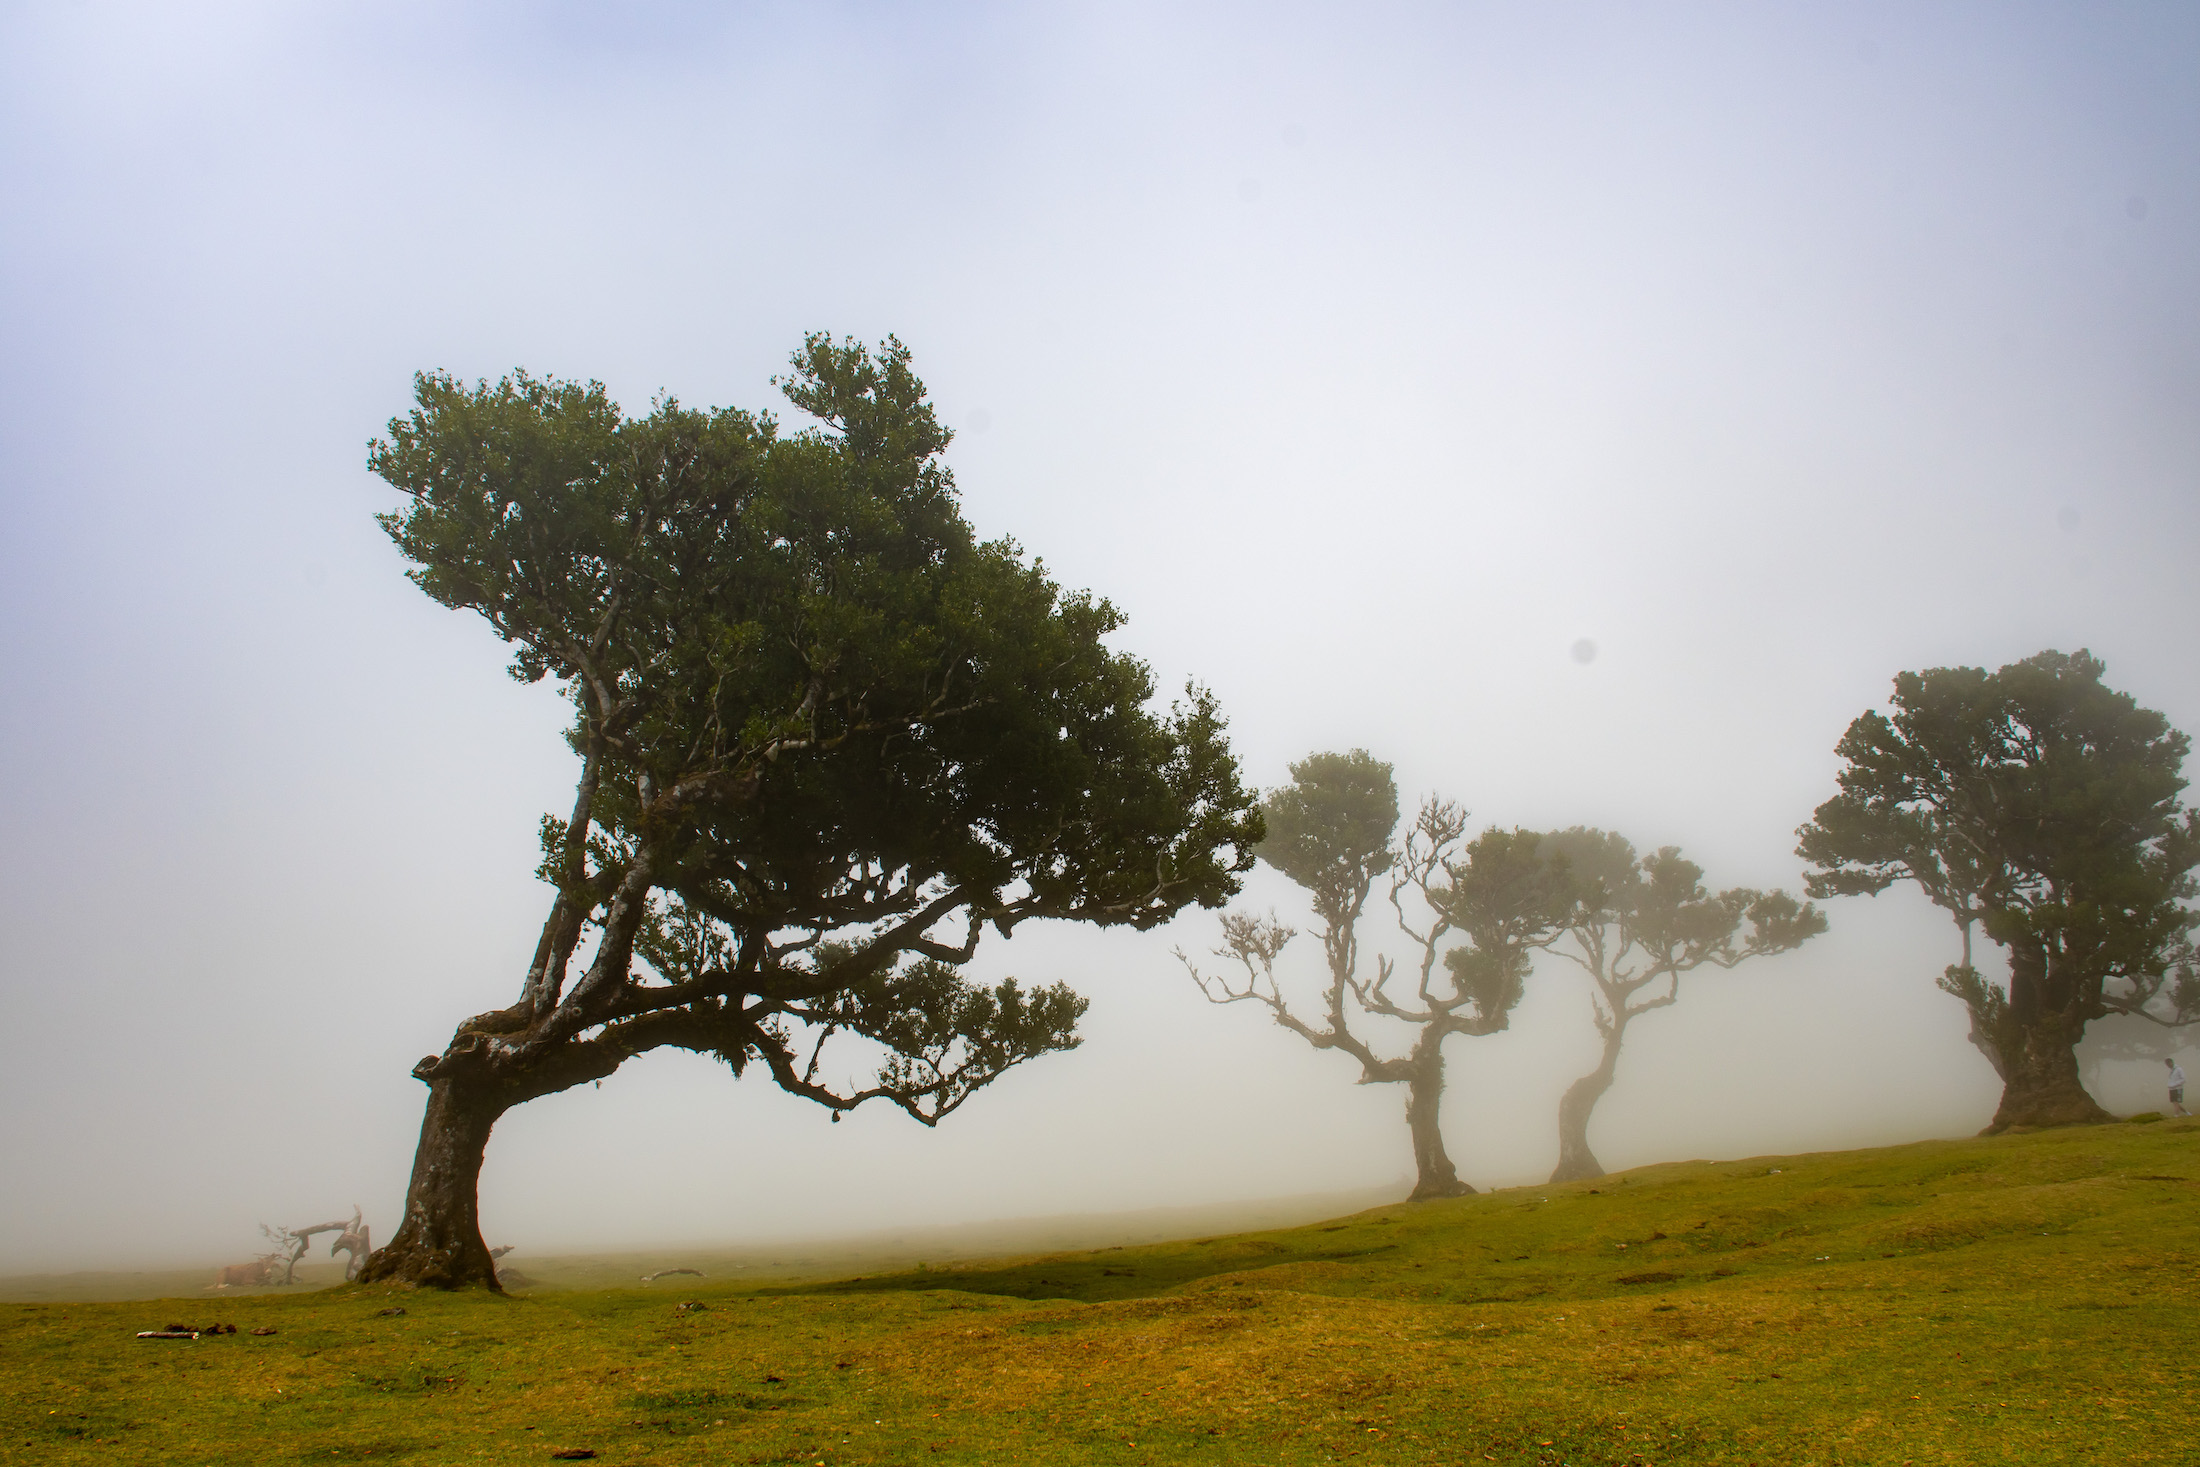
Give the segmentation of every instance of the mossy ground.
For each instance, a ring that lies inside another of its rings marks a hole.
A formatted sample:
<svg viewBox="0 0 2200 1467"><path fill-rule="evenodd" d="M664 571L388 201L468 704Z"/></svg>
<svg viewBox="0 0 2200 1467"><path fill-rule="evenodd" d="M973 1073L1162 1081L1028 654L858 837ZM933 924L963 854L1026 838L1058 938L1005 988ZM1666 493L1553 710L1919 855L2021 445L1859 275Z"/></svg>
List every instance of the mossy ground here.
<svg viewBox="0 0 2200 1467"><path fill-rule="evenodd" d="M1588 1183L1389 1208L1288 1230L778 1288L724 1285L494 1296L338 1287L314 1295L157 1303L0 1305L0 1461L533 1463L579 1447L612 1464L1161 1463L2191 1463L2200 1459L2200 1120L1749 1161L1660 1166ZM219 1316L241 1332L197 1341L137 1341L135 1330Z"/></svg>

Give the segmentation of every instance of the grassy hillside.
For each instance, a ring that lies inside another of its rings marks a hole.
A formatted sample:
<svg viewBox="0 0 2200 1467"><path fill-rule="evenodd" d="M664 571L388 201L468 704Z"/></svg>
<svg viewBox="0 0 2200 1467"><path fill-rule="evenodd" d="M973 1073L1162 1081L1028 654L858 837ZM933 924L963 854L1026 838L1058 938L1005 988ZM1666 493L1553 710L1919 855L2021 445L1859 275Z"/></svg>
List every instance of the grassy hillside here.
<svg viewBox="0 0 2200 1467"><path fill-rule="evenodd" d="M524 1249L505 1261L544 1288L564 1290L624 1287L660 1270L689 1266L721 1281L774 1284L907 1267L919 1261L945 1262L1159 1241L1206 1233L1287 1227L1364 1208L1396 1194L1396 1187L1094 1214L1014 1218L984 1222L911 1226L855 1235L769 1240L740 1248L703 1245L666 1246L644 1251L550 1254ZM84 1271L0 1277L0 1302L122 1301L205 1296L214 1267L200 1266L159 1270ZM344 1260L310 1255L298 1265L295 1285L224 1290L229 1298L266 1294L293 1294L341 1283ZM666 1278L659 1288L676 1289L689 1280Z"/></svg>
<svg viewBox="0 0 2200 1467"><path fill-rule="evenodd" d="M2200 1320L2200 1122L2178 1121L1800 1157L1654 1167L1597 1182L1377 1210L1300 1228L788 1286L703 1284L497 1297L360 1289L169 1305L0 1305L0 1460L537 1462L572 1447L621 1463L1662 1463L2192 1463ZM169 1317L195 1324L219 1314L242 1332L194 1341L136 1341Z"/></svg>

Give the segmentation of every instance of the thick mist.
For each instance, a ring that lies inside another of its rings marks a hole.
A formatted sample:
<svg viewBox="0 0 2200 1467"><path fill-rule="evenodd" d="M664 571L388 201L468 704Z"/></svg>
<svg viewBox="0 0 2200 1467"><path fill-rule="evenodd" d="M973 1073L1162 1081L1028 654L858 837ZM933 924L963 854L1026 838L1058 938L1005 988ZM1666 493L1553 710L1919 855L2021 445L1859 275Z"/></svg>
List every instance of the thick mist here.
<svg viewBox="0 0 2200 1467"><path fill-rule="evenodd" d="M781 407L769 381L808 329L907 341L941 411L968 517L1121 606L1164 694L1195 678L1219 695L1250 780L1270 788L1308 751L1363 747L1488 825L1599 826L1689 854L1714 886L1799 887L1793 831L1833 789L1835 739L1904 670L2090 647L2116 687L2200 733L2200 271L2200 17L2184 6L1285 7L140 5L16 5L0 21L0 479L6 688L0 707L0 1272L243 1259L258 1228L364 1210L378 1241L395 1228L424 1095L408 1067L517 989L549 897L533 877L538 816L570 807L574 766L555 693L512 683L493 634L421 596L371 517L394 497L361 460L420 369L601 378L621 401ZM1409 1186L1402 1086L1372 1086L1247 1008L1208 1006L1170 953L1216 942L1213 912L1143 935L1037 926L981 950L975 973L1071 982L1092 999L1083 1048L1018 1069L933 1131L874 1106L846 1119L674 1051L512 1113L491 1142L482 1195L487 1240L535 1251L753 1239ZM1591 1135L1607 1167L1970 1134L2000 1090L1933 976L1959 955L1947 917L1901 890L1827 906L1832 930L1793 954L1690 977L1680 1004L1638 1021ZM1595 1057L1586 981L1546 958L1505 1035L1452 1041L1446 1140L1478 1188L1540 1181L1556 1159L1556 1097ZM1263 868L1238 904L1311 926L1295 888ZM2159 1105L2150 1071L2111 1065L2098 1098L2117 1111ZM1283 967L1311 987L1319 952L1302 936Z"/></svg>

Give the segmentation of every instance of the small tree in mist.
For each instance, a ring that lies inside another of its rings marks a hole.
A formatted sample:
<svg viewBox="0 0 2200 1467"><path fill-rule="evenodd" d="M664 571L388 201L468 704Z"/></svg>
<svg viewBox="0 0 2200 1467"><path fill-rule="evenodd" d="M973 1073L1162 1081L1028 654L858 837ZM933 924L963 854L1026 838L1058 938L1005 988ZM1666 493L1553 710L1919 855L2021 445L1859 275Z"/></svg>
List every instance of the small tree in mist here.
<svg viewBox="0 0 2200 1467"><path fill-rule="evenodd" d="M1826 929L1819 911L1781 892L1734 888L1712 895L1701 884L1702 870L1671 846L1642 857L1624 837L1578 826L1543 838L1563 867L1569 887L1562 939L1549 949L1583 969L1592 981L1592 1012L1602 1048L1598 1066L1575 1081L1562 1096L1558 1116L1560 1154L1552 1182L1599 1177L1605 1172L1588 1145L1588 1128L1595 1106L1612 1085L1628 1026L1642 1014L1676 1003L1684 975L1706 964L1730 969L1746 959L1787 951Z"/></svg>
<svg viewBox="0 0 2200 1467"><path fill-rule="evenodd" d="M476 1184L491 1126L514 1105L607 1076L633 1056L665 1046L705 1053L839 1112L876 1098L930 1126L1017 1063L1072 1046L1084 1001L1064 986L976 985L960 975L983 937L1040 917L1148 929L1192 903L1217 907L1236 891L1262 828L1208 696L1158 716L1146 666L1104 645L1123 620L1106 602L1064 593L1011 542L980 543L959 511L936 417L898 341L878 351L810 336L783 391L825 427L782 437L770 416L659 403L647 418L625 418L598 385L515 377L470 388L442 374L416 378L417 407L371 448L370 466L407 498L383 523L431 598L480 615L514 649L514 677L558 680L575 710L567 738L581 761L571 812L542 820L548 911L510 1006L464 1020L445 1049L412 1069L430 1091L401 1226L360 1278L497 1287L476 1219Z"/></svg>
<svg viewBox="0 0 2200 1467"><path fill-rule="evenodd" d="M1839 790L1797 834L1812 896L1874 894L1909 880L1954 918L1963 935L1962 962L1945 969L1937 985L1967 1005L1971 1039L2005 1083L1990 1131L2081 1123L2108 1118L2082 1084L2076 1049L2090 1022L2113 1013L2165 1027L2200 1020L2200 989L2189 964L2194 866L2200 865L2200 822L2180 804L2187 736L2101 681L2105 667L2088 653L2047 651L1997 670L1942 668L1896 676L1891 717L1869 710L1852 722L1839 744ZM1971 931L1975 924L2008 954L2007 984L1986 979L1972 964Z"/></svg>
<svg viewBox="0 0 2200 1467"><path fill-rule="evenodd" d="M1440 1111L1445 1079L1444 1041L1455 1034L1486 1035L1503 1029L1522 995L1530 948L1547 937L1564 908L1562 879L1540 852L1536 835L1492 829L1463 846L1466 813L1451 802L1427 799L1402 843L1391 843L1399 812L1391 767L1362 751L1318 754L1291 766L1292 783L1270 794L1263 807L1269 835L1257 854L1307 891L1324 951L1326 979L1313 1010L1302 1014L1283 993L1273 967L1295 932L1274 918L1232 913L1222 919L1223 944L1213 951L1242 970L1209 975L1180 950L1176 954L1211 1003L1260 1003L1277 1023L1317 1048L1339 1050L1359 1062L1361 1083L1403 1083L1416 1169L1415 1200L1469 1193L1442 1143ZM1361 972L1358 927L1374 883L1387 874L1395 923L1417 948L1413 989L1406 994L1392 959L1378 955L1372 979ZM1401 1022L1419 1030L1407 1054L1386 1056L1376 1048L1370 1017Z"/></svg>

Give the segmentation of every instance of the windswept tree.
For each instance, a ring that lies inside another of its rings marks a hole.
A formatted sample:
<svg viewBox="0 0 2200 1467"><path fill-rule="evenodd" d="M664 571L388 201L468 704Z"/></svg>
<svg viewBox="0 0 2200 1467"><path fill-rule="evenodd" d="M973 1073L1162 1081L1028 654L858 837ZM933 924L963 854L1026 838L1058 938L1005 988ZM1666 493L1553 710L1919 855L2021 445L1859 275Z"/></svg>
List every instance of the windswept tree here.
<svg viewBox="0 0 2200 1467"><path fill-rule="evenodd" d="M1706 965L1730 969L1747 959L1788 951L1825 929L1825 918L1813 907L1781 892L1734 888L1711 895L1701 884L1702 870L1670 846L1641 857L1626 839L1605 831L1577 827L1543 837L1546 845L1563 866L1570 889L1562 939L1549 944L1550 950L1583 969L1592 982L1592 1013L1602 1046L1598 1066L1568 1087L1559 1104L1559 1159L1552 1182L1601 1177L1605 1171L1589 1147L1588 1128L1596 1105L1612 1085L1628 1027L1639 1015L1676 1003L1684 975Z"/></svg>
<svg viewBox="0 0 2200 1467"><path fill-rule="evenodd" d="M1276 978L1275 962L1295 932L1274 918L1232 913L1222 918L1223 945L1213 951L1242 971L1205 974L1180 950L1177 955L1211 1003L1260 1003L1276 1023L1320 1049L1343 1051L1360 1066L1360 1082L1407 1085L1406 1116L1417 1169L1413 1200L1467 1194L1440 1133L1446 1040L1454 1035L1487 1035L1504 1029L1521 996L1533 945L1547 938L1563 910L1564 885L1532 833L1491 830L1463 845L1466 813L1450 801L1426 800L1402 843L1391 842L1399 811L1391 767L1362 751L1316 754L1291 766L1292 783L1271 793L1263 805L1269 835L1257 853L1309 893L1324 951L1326 980L1313 1011L1295 1009ZM1361 971L1358 926L1375 882L1385 876L1396 925L1416 949L1410 993L1391 958L1378 954L1372 978ZM1375 1042L1380 1020L1398 1021L1418 1030L1407 1053L1385 1055Z"/></svg>
<svg viewBox="0 0 2200 1467"><path fill-rule="evenodd" d="M1814 865L1805 882L1813 896L1875 894L1906 879L1952 916L1963 934L1962 958L1936 981L1968 1008L1971 1039L2005 1083L1989 1132L2090 1122L2108 1118L2082 1084L2076 1049L2090 1022L2110 1013L2165 1026L2200 1020L2200 984L2170 978L2190 952L2192 871L2200 861L2200 825L2180 801L2188 736L2102 682L2103 664L2083 650L2068 655L2049 650L1994 672L1958 666L1896 676L1891 717L1869 710L1852 722L1839 744L1839 790L1799 832L1798 853ZM1972 963L1973 926L2007 953L2007 982L1988 980Z"/></svg>
<svg viewBox="0 0 2200 1467"><path fill-rule="evenodd" d="M551 887L549 909L510 1006L464 1020L445 1049L413 1068L430 1093L401 1226L360 1277L497 1287L476 1217L477 1178L492 1125L514 1105L609 1075L632 1056L666 1046L707 1054L838 1112L878 1099L930 1126L1016 1063L1072 1045L1084 1001L1064 986L979 985L961 976L983 937L1040 917L1148 929L1192 903L1217 907L1236 891L1262 827L1206 694L1157 716L1146 666L1103 643L1123 620L1107 602L1062 591L1011 542L976 540L940 456L948 442L898 341L877 350L810 336L781 389L823 426L783 435L771 416L658 402L647 417L627 418L598 385L514 376L492 386L421 375L414 410L371 447L369 466L406 497L382 522L428 596L480 616L512 647L515 678L555 680L570 700L579 774L570 814L543 818L541 878Z"/></svg>

